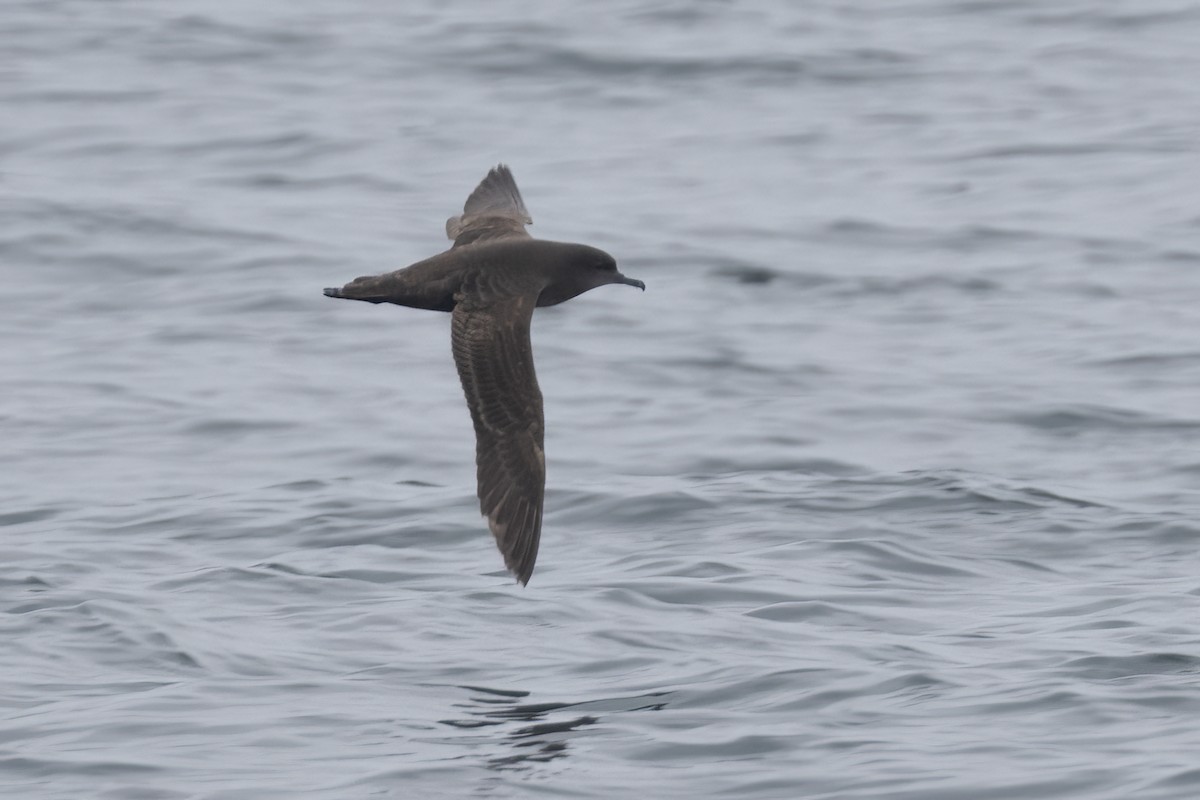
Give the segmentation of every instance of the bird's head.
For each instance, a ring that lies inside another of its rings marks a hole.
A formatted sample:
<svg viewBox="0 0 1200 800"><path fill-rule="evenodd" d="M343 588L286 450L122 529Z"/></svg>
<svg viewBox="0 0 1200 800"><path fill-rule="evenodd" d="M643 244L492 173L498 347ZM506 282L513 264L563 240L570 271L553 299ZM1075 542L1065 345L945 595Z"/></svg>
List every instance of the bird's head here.
<svg viewBox="0 0 1200 800"><path fill-rule="evenodd" d="M628 278L619 272L614 258L606 252L590 246L573 244L560 246L566 248L556 256L553 282L542 293L538 302L539 306L555 305L597 287L612 284L623 284L645 289L644 283L639 280Z"/></svg>
<svg viewBox="0 0 1200 800"><path fill-rule="evenodd" d="M600 286L610 284L622 284L634 286L645 291L645 285L642 281L626 277L618 271L615 259L607 253L601 250L589 247L583 255L582 261L584 270L590 271L594 281L593 286Z"/></svg>

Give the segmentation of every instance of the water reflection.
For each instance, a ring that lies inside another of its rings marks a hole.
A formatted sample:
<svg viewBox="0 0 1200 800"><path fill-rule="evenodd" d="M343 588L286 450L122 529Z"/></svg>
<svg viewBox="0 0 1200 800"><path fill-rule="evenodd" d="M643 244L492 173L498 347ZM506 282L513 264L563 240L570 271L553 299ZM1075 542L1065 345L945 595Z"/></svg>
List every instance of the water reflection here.
<svg viewBox="0 0 1200 800"><path fill-rule="evenodd" d="M519 703L520 699L530 696L529 692L473 686L458 687L474 694L454 707L465 709L466 718L440 720L442 724L461 729L483 729L529 722L507 731L498 740L515 751L488 758L485 763L488 768L497 770L530 768L531 763L550 761L567 755L569 740L577 730L597 724L601 717L595 713L580 714L581 711L610 713L636 711L657 711L666 707L668 692L658 692L629 697L613 698L572 703ZM558 712L570 710L570 715L560 719ZM493 741L493 737L480 737L481 741Z"/></svg>

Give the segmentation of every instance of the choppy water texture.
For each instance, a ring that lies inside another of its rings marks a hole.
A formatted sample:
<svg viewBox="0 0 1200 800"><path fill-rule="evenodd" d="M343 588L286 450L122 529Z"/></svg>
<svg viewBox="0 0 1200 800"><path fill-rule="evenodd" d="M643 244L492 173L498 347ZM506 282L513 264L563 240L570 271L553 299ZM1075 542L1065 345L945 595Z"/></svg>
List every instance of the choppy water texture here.
<svg viewBox="0 0 1200 800"><path fill-rule="evenodd" d="M0 29L1 519L0 795L134 800L398 797L747 798L1191 798L1200 795L1200 337L1200 3L1179 1L694 3L85 2L9 0ZM321 287L404 265L445 247L441 224L494 162L512 164L541 236L606 248L649 291L598 290L535 318L535 349L547 408L549 487L541 560L528 590L512 583L475 508L472 431L452 365L446 315L326 300Z"/></svg>

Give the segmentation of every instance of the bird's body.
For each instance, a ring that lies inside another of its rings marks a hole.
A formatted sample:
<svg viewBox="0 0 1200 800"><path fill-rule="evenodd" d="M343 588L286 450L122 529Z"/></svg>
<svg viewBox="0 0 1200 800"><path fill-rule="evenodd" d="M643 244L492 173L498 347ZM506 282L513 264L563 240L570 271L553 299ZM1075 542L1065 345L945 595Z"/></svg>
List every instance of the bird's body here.
<svg viewBox="0 0 1200 800"><path fill-rule="evenodd" d="M447 221L446 232L455 242L449 250L392 273L359 278L339 289L325 289L327 296L452 312L452 350L474 424L477 441L478 497L506 564L522 584L527 583L536 561L542 519L545 473L542 399L533 365L529 328L534 307L559 304L597 286L616 283L645 287L641 282L621 276L609 254L586 245L534 240L524 229L531 221L509 170L501 164L490 172L467 200L463 214Z"/></svg>
<svg viewBox="0 0 1200 800"><path fill-rule="evenodd" d="M453 311L461 296L497 297L534 294L537 298L536 306L548 306L563 302L593 287L573 281L568 265L589 257L600 263L608 254L584 245L510 237L503 239L478 242L456 247L392 273L359 278L342 288L326 290L329 296L378 303L388 303L430 310Z"/></svg>

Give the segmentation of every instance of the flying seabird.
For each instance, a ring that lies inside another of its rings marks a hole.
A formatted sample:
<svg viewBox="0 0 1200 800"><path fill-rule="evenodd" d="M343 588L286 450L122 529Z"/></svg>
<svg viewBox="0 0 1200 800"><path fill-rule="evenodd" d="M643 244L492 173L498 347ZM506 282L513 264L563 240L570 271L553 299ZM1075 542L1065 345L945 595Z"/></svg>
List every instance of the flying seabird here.
<svg viewBox="0 0 1200 800"><path fill-rule="evenodd" d="M643 282L621 275L611 254L590 246L532 239L524 227L532 222L510 171L503 163L491 170L465 202L463 214L446 220L446 232L454 244L444 252L389 274L357 278L341 288L325 288L325 296L452 312L451 342L453 355L476 432L479 505L507 565L522 585L528 583L536 560L542 522L545 477L543 404L533 365L530 326L534 307L556 305L598 286L621 283L645 289Z"/></svg>

